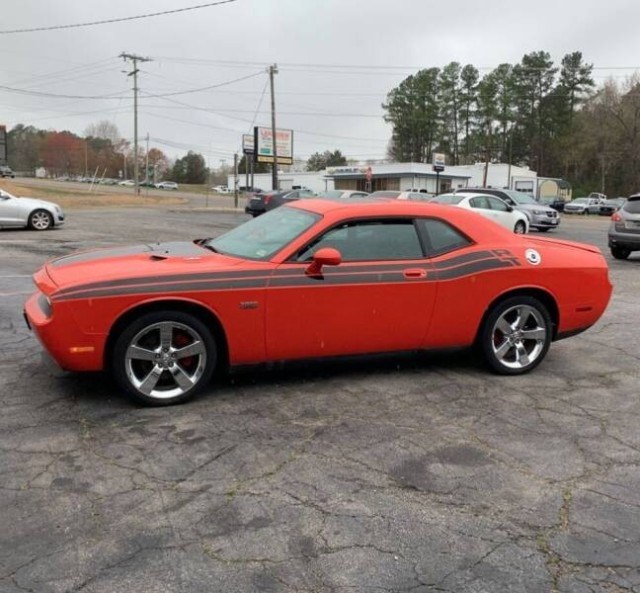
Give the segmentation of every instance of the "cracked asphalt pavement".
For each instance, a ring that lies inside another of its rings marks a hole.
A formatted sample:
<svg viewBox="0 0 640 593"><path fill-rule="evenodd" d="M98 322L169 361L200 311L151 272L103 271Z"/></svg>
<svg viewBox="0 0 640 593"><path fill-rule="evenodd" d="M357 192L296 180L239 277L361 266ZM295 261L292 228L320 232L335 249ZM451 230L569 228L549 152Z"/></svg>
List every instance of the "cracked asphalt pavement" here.
<svg viewBox="0 0 640 593"><path fill-rule="evenodd" d="M287 371L236 376L213 385L188 405L156 409L138 408L123 397L106 376L65 374L43 365L40 345L22 321L22 304L32 289L30 275L47 259L79 248L135 241L187 239L215 235L245 219L244 214L186 208L70 210L66 227L47 233L0 230L0 504L0 592L5 593L318 592L353 593L640 592L640 412L639 365L640 254L622 263L609 258L614 294L604 318L584 335L553 344L545 362L530 375L514 378L493 376L466 354L313 366ZM605 250L607 219L565 216L556 236L595 243Z"/></svg>

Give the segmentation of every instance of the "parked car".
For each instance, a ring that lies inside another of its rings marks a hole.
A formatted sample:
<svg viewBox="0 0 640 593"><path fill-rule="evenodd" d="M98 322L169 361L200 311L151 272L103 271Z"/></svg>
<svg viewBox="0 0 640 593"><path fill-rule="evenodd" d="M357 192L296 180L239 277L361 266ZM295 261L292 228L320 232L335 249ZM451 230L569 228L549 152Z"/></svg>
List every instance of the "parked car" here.
<svg viewBox="0 0 640 593"><path fill-rule="evenodd" d="M178 185L176 182L170 181L165 181L154 184L157 189L175 190L178 190Z"/></svg>
<svg viewBox="0 0 640 593"><path fill-rule="evenodd" d="M328 199L340 199L361 198L368 197L370 193L356 190L339 190L329 190L320 192L315 195L318 197Z"/></svg>
<svg viewBox="0 0 640 593"><path fill-rule="evenodd" d="M117 185L127 187L131 187L135 186L135 182L132 180L124 180L120 182Z"/></svg>
<svg viewBox="0 0 640 593"><path fill-rule="evenodd" d="M211 189L216 192L218 193L222 193L227 194L225 193L230 193L234 190L231 190L228 186L218 185L217 186L213 186Z"/></svg>
<svg viewBox="0 0 640 593"><path fill-rule="evenodd" d="M544 205L535 200L530 194L508 189L484 188L465 188L463 189L458 189L453 193L480 193L498 197L514 208L522 212L527 216L529 227L537 230L540 232L546 232L551 229L557 228L560 223L560 218L558 212L554 209Z"/></svg>
<svg viewBox="0 0 640 593"><path fill-rule="evenodd" d="M64 214L59 205L48 201L25 197L17 197L4 190L0 189L0 227L23 227L40 231L63 225L65 220Z"/></svg>
<svg viewBox="0 0 640 593"><path fill-rule="evenodd" d="M33 275L37 290L25 303L25 320L60 367L70 371L110 371L121 388L140 403L162 406L186 401L209 382L217 369L239 370L279 361L477 346L490 370L503 375L518 375L533 370L547 355L551 342L580 333L593 325L603 314L611 295L607 264L599 249L589 245L516 235L467 210L431 203L403 201L339 201L310 199L287 204L213 239L97 249L52 259Z"/></svg>
<svg viewBox="0 0 640 593"><path fill-rule="evenodd" d="M15 178L15 174L11 168L7 166L0 166L0 178Z"/></svg>
<svg viewBox="0 0 640 593"><path fill-rule="evenodd" d="M608 233L608 243L612 256L617 259L627 259L632 252L640 250L640 194L634 194L628 198L620 208L612 215Z"/></svg>
<svg viewBox="0 0 640 593"><path fill-rule="evenodd" d="M568 214L593 214L598 213L599 209L600 201L598 198L590 197L579 197L565 204L564 212Z"/></svg>
<svg viewBox="0 0 640 593"><path fill-rule="evenodd" d="M431 199L432 203L444 204L472 210L485 217L490 219L517 234L525 234L528 230L528 218L523 212L516 210L504 201L497 197L483 194L450 193L452 194L443 194Z"/></svg>
<svg viewBox="0 0 640 593"><path fill-rule="evenodd" d="M369 196L370 198L379 199L397 199L402 193L401 191L389 190L377 190L379 191L372 192Z"/></svg>
<svg viewBox="0 0 640 593"><path fill-rule="evenodd" d="M625 202L627 198L621 197L617 197L619 198L608 199L603 202L599 204L597 214L604 216L609 216L618 210Z"/></svg>
<svg viewBox="0 0 640 593"><path fill-rule="evenodd" d="M245 208L245 212L255 217L268 211L278 207L286 203L292 202L302 198L308 198L316 195L310 190L302 189L296 190L280 190L257 194L249 195Z"/></svg>
<svg viewBox="0 0 640 593"><path fill-rule="evenodd" d="M157 184L150 180L147 180L139 182L139 187L143 187L156 188Z"/></svg>
<svg viewBox="0 0 640 593"><path fill-rule="evenodd" d="M551 197L542 197L537 200L541 205L546 206L555 210L559 212L563 212L566 203L564 199L556 196Z"/></svg>
<svg viewBox="0 0 640 593"><path fill-rule="evenodd" d="M597 200L601 203L602 202L604 202L607 198L608 197L604 194L599 192L590 192L588 196L589 198L593 198Z"/></svg>

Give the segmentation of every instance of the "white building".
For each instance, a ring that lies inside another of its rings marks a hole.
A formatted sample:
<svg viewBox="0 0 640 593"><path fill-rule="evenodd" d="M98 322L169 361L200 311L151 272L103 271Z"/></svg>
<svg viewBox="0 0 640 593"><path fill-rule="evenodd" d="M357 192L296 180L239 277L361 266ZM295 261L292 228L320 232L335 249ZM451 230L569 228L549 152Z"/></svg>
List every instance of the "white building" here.
<svg viewBox="0 0 640 593"><path fill-rule="evenodd" d="M280 189L292 189L307 188L315 192L317 192L334 189L333 180L325 176L325 171L320 171L316 172L278 172L278 184ZM254 174L253 187L268 191L272 189L272 173ZM239 174L238 179L238 187L251 186L250 175L247 183L247 178L245 174ZM234 176L229 174L227 187L234 189Z"/></svg>
<svg viewBox="0 0 640 593"><path fill-rule="evenodd" d="M486 187L511 189L536 195L538 173L525 167L520 167L503 163L490 163L487 170ZM468 187L480 187L484 186L484 179L486 166L485 163L477 163L472 165L464 165L447 167L448 171L454 170L469 177Z"/></svg>
<svg viewBox="0 0 640 593"><path fill-rule="evenodd" d="M448 166L439 174L434 172L431 164L421 163L385 163L370 165L351 165L332 167L316 172L278 172L279 189L290 189L307 188L316 192L335 189L344 189L365 191L392 190L400 191L413 190L421 190L431 193L441 193L465 187L482 187L485 183L485 163L478 163L471 165ZM486 187L507 188L528 193L534 196L551 194L570 199L570 185L562 180L550 180L538 177L537 172L528 168L502 163L489 163L486 175ZM254 174L254 187L268 191L272 187L272 173ZM238 188L251 184L244 175L238 175ZM234 178L231 174L228 179L228 187L233 188Z"/></svg>

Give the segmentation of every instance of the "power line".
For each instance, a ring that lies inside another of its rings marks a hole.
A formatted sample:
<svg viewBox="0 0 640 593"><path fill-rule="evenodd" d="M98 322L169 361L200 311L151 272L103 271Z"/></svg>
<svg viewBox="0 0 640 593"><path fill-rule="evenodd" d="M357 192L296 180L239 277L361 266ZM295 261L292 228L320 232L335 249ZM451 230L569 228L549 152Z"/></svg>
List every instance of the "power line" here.
<svg viewBox="0 0 640 593"><path fill-rule="evenodd" d="M369 70L387 70L416 71L431 67L427 65L374 65L370 64L318 63L288 62L278 64L286 68L310 68L352 70L350 69ZM228 60L220 60L201 58L177 58L165 56L157 56L153 58L158 61L170 61L180 63L190 63L198 65L203 65L216 64L220 65L253 67L260 66L264 67L268 65L263 62L254 61ZM640 69L640 65L624 66L592 66L592 70L636 70ZM533 71L542 70L546 70L546 68L523 67L521 64L512 64L523 70ZM479 70L493 70L498 66L474 66Z"/></svg>
<svg viewBox="0 0 640 593"><path fill-rule="evenodd" d="M39 97L68 99L89 100L99 100L120 99L126 96L119 92L106 95L74 95L51 93L27 89L21 89L4 85L0 85L0 89L8 92ZM148 96L156 98L168 97L200 92L225 86L249 79L265 73L261 71L253 74L213 85L180 91L158 94L144 93Z"/></svg>
<svg viewBox="0 0 640 593"><path fill-rule="evenodd" d="M260 75L264 74L264 71L260 71L249 75L221 83L198 88L181 91L171 92L169 93L155 94L145 93L149 96L156 97L158 98L175 96L211 90L253 78Z"/></svg>
<svg viewBox="0 0 640 593"><path fill-rule="evenodd" d="M136 20L172 14L232 3L238 0L219 0L219 1L187 7L140 15L88 22L63 25L57 25L41 27L9 30L0 30L0 35L36 32L75 28L76 28Z"/></svg>
<svg viewBox="0 0 640 593"><path fill-rule="evenodd" d="M24 89L20 89L2 85L0 85L0 90L24 95L40 97L53 98L76 99L106 100L111 99L120 99L126 96L119 93L121 92L105 95L73 95L50 93L40 91Z"/></svg>

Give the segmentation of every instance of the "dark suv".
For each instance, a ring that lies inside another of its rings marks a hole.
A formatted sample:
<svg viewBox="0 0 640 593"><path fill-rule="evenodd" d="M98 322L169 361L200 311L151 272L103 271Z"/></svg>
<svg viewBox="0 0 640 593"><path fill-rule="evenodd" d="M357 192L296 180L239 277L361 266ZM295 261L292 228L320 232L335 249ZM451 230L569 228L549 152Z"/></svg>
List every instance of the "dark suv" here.
<svg viewBox="0 0 640 593"><path fill-rule="evenodd" d="M558 211L535 200L531 195L521 192L507 189L485 188L465 188L455 190L455 193L477 193L495 196L500 198L515 209L524 213L528 219L529 227L536 229L541 232L545 232L558 227L560 220Z"/></svg>
<svg viewBox="0 0 640 593"><path fill-rule="evenodd" d="M15 174L10 167L6 166L0 166L0 178L4 178L7 177L11 178L15 178Z"/></svg>
<svg viewBox="0 0 640 593"><path fill-rule="evenodd" d="M619 210L614 213L611 218L611 223L608 232L608 243L612 256L617 259L627 259L632 251L640 251L640 194L636 194L629 197Z"/></svg>

